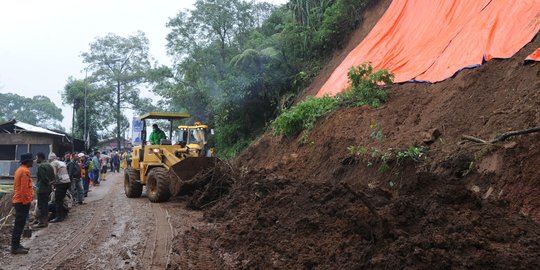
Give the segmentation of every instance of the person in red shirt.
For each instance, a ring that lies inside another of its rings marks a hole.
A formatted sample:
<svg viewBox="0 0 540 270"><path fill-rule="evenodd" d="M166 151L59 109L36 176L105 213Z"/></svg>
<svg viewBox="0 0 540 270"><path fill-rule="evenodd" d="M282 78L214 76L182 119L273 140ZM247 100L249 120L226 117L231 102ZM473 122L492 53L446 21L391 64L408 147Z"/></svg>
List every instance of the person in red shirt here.
<svg viewBox="0 0 540 270"><path fill-rule="evenodd" d="M14 191L12 201L15 211L15 219L11 243L11 253L16 254L27 254L30 249L23 247L20 243L20 241L29 212L30 206L33 199L33 185L29 168L33 166L33 156L30 152L25 154L21 155L20 162L21 164L15 173L14 180Z"/></svg>

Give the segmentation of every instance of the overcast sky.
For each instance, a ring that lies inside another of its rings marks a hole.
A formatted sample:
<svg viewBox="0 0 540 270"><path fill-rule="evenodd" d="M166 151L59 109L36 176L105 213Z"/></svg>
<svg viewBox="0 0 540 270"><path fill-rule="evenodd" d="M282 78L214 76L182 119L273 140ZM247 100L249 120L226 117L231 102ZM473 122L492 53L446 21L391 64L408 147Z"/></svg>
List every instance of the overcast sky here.
<svg viewBox="0 0 540 270"><path fill-rule="evenodd" d="M0 93L10 92L29 97L37 95L45 95L51 98L56 105L62 108L64 117L63 125L66 130L70 130L71 120L71 107L62 106L60 94L69 76L84 79L84 65L79 54L89 50L89 43L109 33L125 36L130 35L139 30L143 31L150 40L150 53L159 63L169 65L171 61L167 55L165 47L168 30L165 25L169 18L174 17L179 11L192 6L195 0L97 0L91 1L73 0L18 0L14 1L0 1ZM265 2L284 4L288 0L269 0Z"/></svg>

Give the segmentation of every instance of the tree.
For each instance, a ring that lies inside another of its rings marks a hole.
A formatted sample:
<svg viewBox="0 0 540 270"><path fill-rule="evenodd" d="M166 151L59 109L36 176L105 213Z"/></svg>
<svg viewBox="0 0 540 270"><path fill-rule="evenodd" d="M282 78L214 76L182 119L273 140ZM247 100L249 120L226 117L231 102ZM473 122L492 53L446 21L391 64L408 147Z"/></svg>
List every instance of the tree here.
<svg viewBox="0 0 540 270"><path fill-rule="evenodd" d="M96 144L99 136L98 131L106 130L108 126L115 122L115 118L113 114L104 113L112 106L109 97L108 90L97 88L96 85L91 82L83 80L79 80L72 77L69 77L61 94L63 103L65 105L71 105L74 111L72 122L73 129L72 133L75 138L85 139L84 128L85 123L84 114L84 99L85 87L86 89L86 111L87 117L86 121L87 125L88 142L90 147Z"/></svg>
<svg viewBox="0 0 540 270"><path fill-rule="evenodd" d="M5 121L13 119L30 124L49 128L58 127L58 121L63 120L62 110L55 105L48 97L39 95L29 98L11 93L0 93L0 118Z"/></svg>
<svg viewBox="0 0 540 270"><path fill-rule="evenodd" d="M252 1L230 0L198 0L193 10L182 11L166 25L172 30L167 37L169 54L175 58L175 64L165 82L153 90L158 94L163 96L171 109L188 111L194 119L204 121L219 130L216 140L223 153L235 153L244 146L259 132L274 113L279 96L283 88L282 81L288 81L288 68L282 65L284 59L280 49L274 48L275 42L257 31L271 15L275 7L266 3L257 4ZM275 30L271 30L269 35L273 35Z"/></svg>
<svg viewBox="0 0 540 270"><path fill-rule="evenodd" d="M84 110L84 100L85 98L84 93L85 81L76 81L73 77L69 77L67 85L64 87L64 91L62 94L63 106L68 104L72 105L72 123L71 127L72 127L71 133L74 138L79 138L84 139L84 134L81 133L81 129L79 128L76 129L75 120L81 108Z"/></svg>
<svg viewBox="0 0 540 270"><path fill-rule="evenodd" d="M111 33L104 37L98 38L90 44L90 51L82 54L83 62L89 65L92 71L92 78L97 84L99 88L106 89L106 96L112 101L116 119L116 136L118 145L120 146L121 140L121 131L123 115L121 109L137 100L138 94L137 87L141 84L146 82L146 75L151 68L149 52L149 42L144 33L139 31L134 35L126 37L122 37Z"/></svg>

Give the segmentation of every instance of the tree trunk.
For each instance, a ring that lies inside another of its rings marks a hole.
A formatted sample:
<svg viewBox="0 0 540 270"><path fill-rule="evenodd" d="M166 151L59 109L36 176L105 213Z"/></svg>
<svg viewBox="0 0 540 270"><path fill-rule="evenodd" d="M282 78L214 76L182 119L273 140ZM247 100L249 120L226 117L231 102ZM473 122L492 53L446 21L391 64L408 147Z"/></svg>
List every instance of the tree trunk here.
<svg viewBox="0 0 540 270"><path fill-rule="evenodd" d="M72 120L71 135L72 147L72 151L73 153L75 149L74 145L75 133L75 115L76 111L75 108L75 104L73 105Z"/></svg>

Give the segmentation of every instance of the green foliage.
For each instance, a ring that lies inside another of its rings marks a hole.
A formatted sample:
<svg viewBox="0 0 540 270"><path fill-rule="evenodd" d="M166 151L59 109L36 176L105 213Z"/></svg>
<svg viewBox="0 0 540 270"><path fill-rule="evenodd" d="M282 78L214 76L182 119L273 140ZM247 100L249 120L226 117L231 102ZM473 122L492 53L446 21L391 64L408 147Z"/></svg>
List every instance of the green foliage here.
<svg viewBox="0 0 540 270"><path fill-rule="evenodd" d="M411 160L415 162L420 162L422 157L423 157L426 150L424 148L415 146L411 146L405 150L397 152L396 155L396 159L398 164L401 164L407 160Z"/></svg>
<svg viewBox="0 0 540 270"><path fill-rule="evenodd" d="M378 107L383 103L387 101L387 94L381 85L388 85L392 84L394 76L392 73L384 69L374 71L374 68L368 63L363 63L363 64L353 67L349 70L348 75L350 85L349 89L345 89L339 96L343 105L348 106L360 106L367 105L374 108Z"/></svg>
<svg viewBox="0 0 540 270"><path fill-rule="evenodd" d="M337 0L325 10L321 25L315 36L317 46L323 49L330 49L342 46L342 42L349 32L355 28L361 20L362 16L362 11L373 1L359 0Z"/></svg>
<svg viewBox="0 0 540 270"><path fill-rule="evenodd" d="M355 146L351 145L346 148L351 156L355 156L366 162L367 166L369 167L379 164L378 171L381 173L385 173L389 171L393 171L396 167L404 165L407 161L420 162L424 159L427 149L423 148L424 147L411 146L404 150L397 151L389 148L387 151L383 151L377 148L373 147L370 149L364 146Z"/></svg>
<svg viewBox="0 0 540 270"><path fill-rule="evenodd" d="M217 153L220 158L224 159L228 159L233 157L240 153L241 151L251 143L252 139L248 137L243 135L245 132L241 132L243 123L240 119L236 121L227 121L228 125L217 125L215 131L214 142L218 145L227 145L227 147L220 149Z"/></svg>
<svg viewBox="0 0 540 270"><path fill-rule="evenodd" d="M251 1L235 0L196 0L194 9L181 11L166 24L170 31L167 37L167 51L175 60L169 74L162 73L161 81L157 79L153 91L164 98L162 105L163 110L186 111L195 116L193 120L204 121L216 129L215 143L219 153L229 156L235 154L266 129L268 125L284 107L283 100L303 90L317 74L336 48L340 47L343 39L357 25L366 6L371 0L292 0L286 5L279 6ZM293 117L292 112L283 117ZM317 112L312 112L315 119ZM294 121L290 119L278 121Z"/></svg>
<svg viewBox="0 0 540 270"><path fill-rule="evenodd" d="M366 156L368 152L368 148L364 146L352 146L352 145L347 148L347 151L348 149L350 155L353 155L362 157Z"/></svg>
<svg viewBox="0 0 540 270"><path fill-rule="evenodd" d="M378 123L374 123L370 125L371 132L369 137L371 140L382 141L383 139L383 135L381 125Z"/></svg>
<svg viewBox="0 0 540 270"><path fill-rule="evenodd" d="M309 97L304 101L281 113L272 123L275 134L290 136L296 135L303 130L311 130L315 122L332 111L337 107L337 101L335 98L328 96L324 96L320 98Z"/></svg>
<svg viewBox="0 0 540 270"><path fill-rule="evenodd" d="M59 125L59 121L63 120L62 110L55 105L48 97L39 95L29 98L11 93L0 93L0 119L7 121L14 119L22 122L47 128L57 128Z"/></svg>
<svg viewBox="0 0 540 270"><path fill-rule="evenodd" d="M386 70L379 70L375 72L372 66L368 62L350 69L349 75L352 91L347 91L334 97L326 96L320 98L310 97L290 109L284 111L271 123L275 134L289 136L294 136L304 129L308 132L312 129L315 122L320 118L328 114L336 109L340 106L357 106L368 105L374 107L379 106L381 102L386 101L386 92L378 86L378 83L384 83L391 84L393 75ZM370 139L381 141L383 137L382 131L380 125L376 123L371 126L372 131L370 135ZM307 133L304 133L301 142L306 140Z"/></svg>

